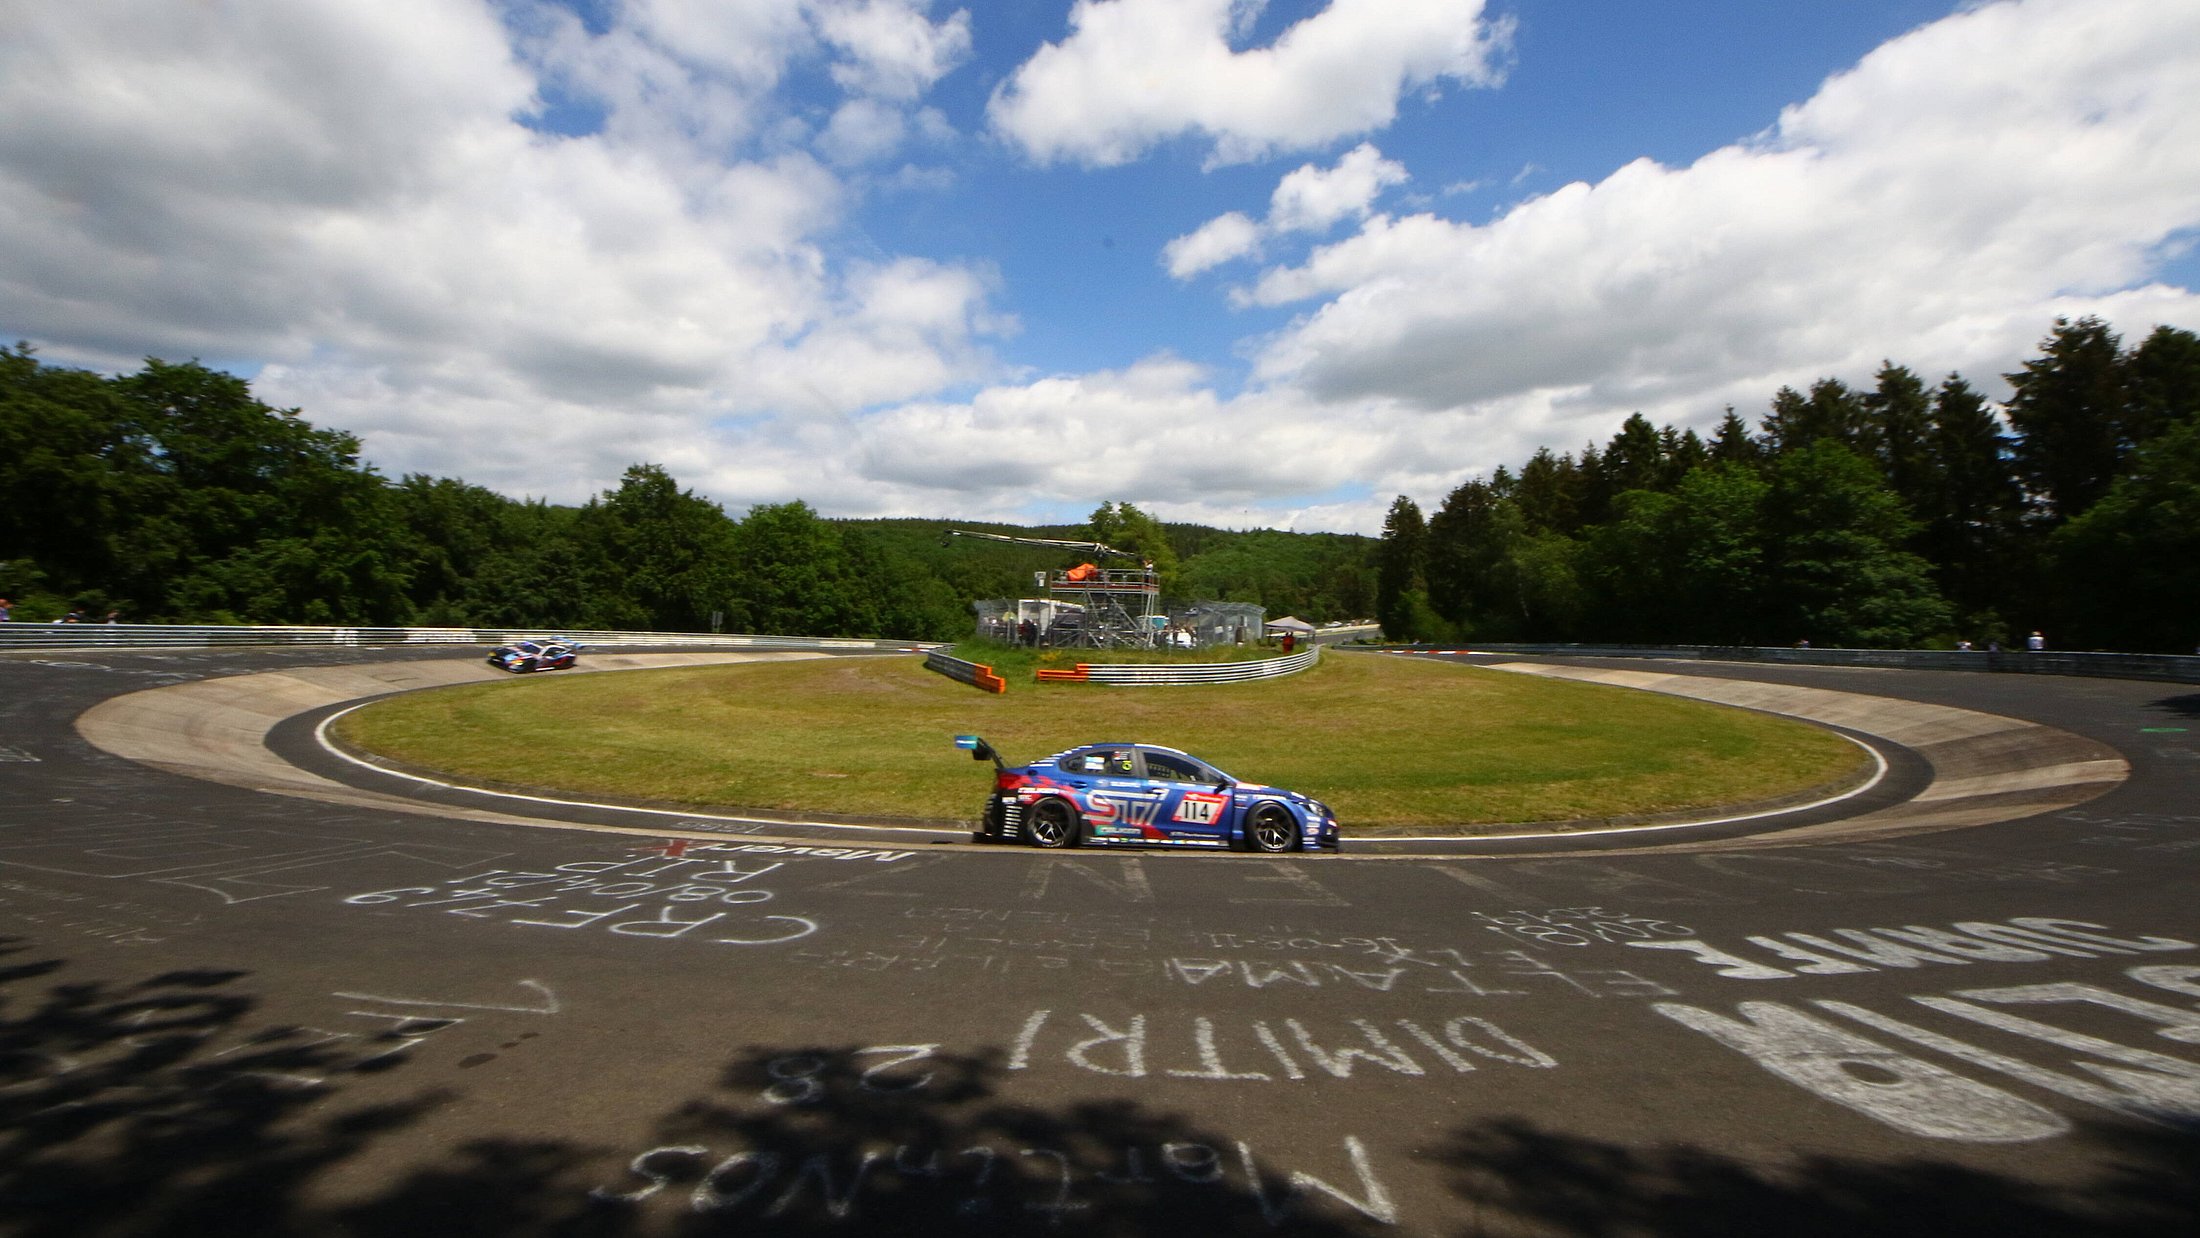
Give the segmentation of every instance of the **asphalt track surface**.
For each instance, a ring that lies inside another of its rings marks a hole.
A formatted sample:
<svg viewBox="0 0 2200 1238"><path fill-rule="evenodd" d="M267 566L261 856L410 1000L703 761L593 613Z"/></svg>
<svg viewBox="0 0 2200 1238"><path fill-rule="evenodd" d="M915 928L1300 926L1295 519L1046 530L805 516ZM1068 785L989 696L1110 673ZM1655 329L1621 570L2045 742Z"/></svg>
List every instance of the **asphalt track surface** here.
<svg viewBox="0 0 2200 1238"><path fill-rule="evenodd" d="M0 673L0 1234L1879 1234L2195 1234L2200 1217L2200 689L2123 681L1798 668L1540 663L1558 674L1673 676L1637 686L1819 703L1890 756L1888 778L1852 801L1744 823L1451 851L1434 844L1294 858L979 849L915 835L495 801L340 769L310 738L337 699L448 680L472 654L269 650L7 657Z"/></svg>

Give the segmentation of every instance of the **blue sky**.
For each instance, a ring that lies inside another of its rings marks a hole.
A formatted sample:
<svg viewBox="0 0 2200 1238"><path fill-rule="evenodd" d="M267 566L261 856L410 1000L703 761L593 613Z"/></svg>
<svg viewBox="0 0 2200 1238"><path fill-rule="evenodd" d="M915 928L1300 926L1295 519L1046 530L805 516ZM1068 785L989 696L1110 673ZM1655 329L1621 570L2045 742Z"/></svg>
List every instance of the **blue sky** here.
<svg viewBox="0 0 2200 1238"><path fill-rule="evenodd" d="M1576 180L1595 181L1637 157L1679 165L1768 127L1784 105L1807 98L1822 80L1888 39L1952 12L1953 0L1842 0L1838 3L1769 4L1756 0L1704 0L1667 4L1530 0L1491 8L1518 23L1504 83L1494 88L1452 88L1433 101L1408 101L1379 139L1382 150L1411 168L1414 184L1396 194L1461 219L1484 219L1521 200ZM979 254L1000 265L1025 329L1013 350L1018 362L1049 373L1125 365L1157 346L1226 367L1239 337L1280 327L1288 313L1229 312L1211 279L1179 284L1153 260L1161 245L1216 215L1263 199L1297 157L1202 172L1199 144L1186 140L1137 163L1103 170L1058 166L1042 170L997 151L979 151L953 194L888 194L859 221L866 239L889 251L927 254L945 260ZM937 100L960 131L982 131L988 94L1040 43L1063 37L1068 2L1002 4L977 28L974 61L942 83ZM1324 6L1302 0L1268 5L1255 40Z"/></svg>
<svg viewBox="0 0 2200 1238"><path fill-rule="evenodd" d="M1127 499L1166 517L1230 525L1372 531L1395 493L1433 504L1466 477L1608 436L1631 411L1699 428L1824 375L1867 384L1882 358L1993 387L2063 315L2097 313L2134 340L2159 322L2200 329L2200 7L2138 0L1593 3L1582 0L421 0L230 0L196 8L91 0L16 9L0 64L0 329L57 363L127 371L145 357L197 358L251 377L262 398L355 433L383 472L458 476L510 493L579 502L646 460L731 509L801 497L827 514L1055 520Z"/></svg>

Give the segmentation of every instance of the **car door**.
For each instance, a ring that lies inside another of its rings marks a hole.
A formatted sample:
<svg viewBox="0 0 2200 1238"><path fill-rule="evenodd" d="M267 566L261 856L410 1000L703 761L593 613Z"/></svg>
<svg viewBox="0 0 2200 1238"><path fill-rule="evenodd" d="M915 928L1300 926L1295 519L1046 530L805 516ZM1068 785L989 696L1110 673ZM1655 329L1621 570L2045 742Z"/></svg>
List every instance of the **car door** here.
<svg viewBox="0 0 2200 1238"><path fill-rule="evenodd" d="M1147 781L1158 802L1157 827L1174 844L1194 846L1221 846L1227 844L1231 814L1231 797L1227 781L1217 771L1183 754L1144 748L1142 754Z"/></svg>
<svg viewBox="0 0 2200 1238"><path fill-rule="evenodd" d="M1128 745L1097 745L1075 751L1061 765L1086 821L1089 841L1127 843L1165 841L1166 836L1154 827L1164 798L1143 776L1136 747Z"/></svg>

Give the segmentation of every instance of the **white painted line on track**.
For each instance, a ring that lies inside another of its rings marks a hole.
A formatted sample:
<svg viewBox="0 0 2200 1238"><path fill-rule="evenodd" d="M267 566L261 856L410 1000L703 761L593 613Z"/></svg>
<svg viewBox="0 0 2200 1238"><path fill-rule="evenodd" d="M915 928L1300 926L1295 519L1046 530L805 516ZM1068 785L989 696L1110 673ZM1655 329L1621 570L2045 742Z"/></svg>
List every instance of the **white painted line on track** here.
<svg viewBox="0 0 2200 1238"><path fill-rule="evenodd" d="M361 702L336 711L315 726L315 740L324 752L353 766L384 775L446 790L545 805L669 817L693 821L708 821L775 826L955 836L968 835L968 828L904 827L751 817L640 807L497 791L441 780L394 769L350 754L333 743L327 731L335 721L371 702Z"/></svg>

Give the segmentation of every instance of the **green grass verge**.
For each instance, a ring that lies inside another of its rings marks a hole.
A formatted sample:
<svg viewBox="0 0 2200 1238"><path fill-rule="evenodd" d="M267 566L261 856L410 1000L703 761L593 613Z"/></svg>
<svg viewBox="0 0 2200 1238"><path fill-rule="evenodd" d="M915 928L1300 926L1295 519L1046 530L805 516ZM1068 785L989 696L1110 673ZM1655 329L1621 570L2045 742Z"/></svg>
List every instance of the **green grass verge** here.
<svg viewBox="0 0 2200 1238"><path fill-rule="evenodd" d="M1013 683L1007 695L986 694L923 669L921 658L839 658L512 680L408 694L346 714L336 729L343 742L457 778L656 803L946 821L971 819L989 785L989 771L950 745L954 733L982 733L1015 763L1090 741L1126 740L1178 746L1244 778L1301 790L1331 803L1349 832L1361 835L1535 821L1601 821L1766 800L1814 789L1853 775L1866 758L1834 734L1787 720L1649 693L1377 655L1332 655L1303 675L1249 684L1161 689Z"/></svg>

